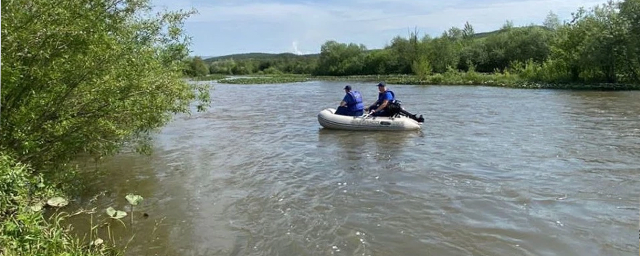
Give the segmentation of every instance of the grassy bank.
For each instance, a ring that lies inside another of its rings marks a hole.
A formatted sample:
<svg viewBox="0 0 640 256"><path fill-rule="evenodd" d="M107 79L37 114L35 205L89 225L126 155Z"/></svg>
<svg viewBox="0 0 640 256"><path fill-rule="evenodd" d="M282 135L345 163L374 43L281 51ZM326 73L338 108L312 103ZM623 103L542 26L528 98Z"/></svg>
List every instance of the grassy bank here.
<svg viewBox="0 0 640 256"><path fill-rule="evenodd" d="M0 155L0 245L0 255L118 255L117 251L107 245L93 246L69 235L69 229L59 224L67 215L63 214L55 214L50 218L45 218L43 212L51 206L47 203L48 199L55 198L62 194L61 190L55 188L46 182L48 181L40 175L34 175L32 170L27 166L16 162L4 155Z"/></svg>
<svg viewBox="0 0 640 256"><path fill-rule="evenodd" d="M337 77L333 76L328 77L320 76L315 77L313 79L333 81L352 81L375 82L384 81L388 84L428 85L482 85L491 86L512 87L516 87L524 82L516 75L506 74L495 73L497 74L483 74L475 72L449 72L451 73L435 74L421 77L413 75L384 75L362 76Z"/></svg>
<svg viewBox="0 0 640 256"><path fill-rule="evenodd" d="M577 90L640 90L640 84L611 84L603 83L593 84L571 83L547 83L531 81L521 78L518 74L502 73L487 73L450 71L442 74L433 74L421 77L414 75L367 75L345 76L323 76L301 75L284 74L278 75L252 75L240 78L228 77L217 81L220 83L235 84L268 84L291 83L310 81L329 81L352 82L367 82L376 83L380 81L384 81L389 84L426 85L473 85L530 89L554 89Z"/></svg>
<svg viewBox="0 0 640 256"><path fill-rule="evenodd" d="M198 77L194 77L190 79L192 79L195 81L212 81L221 80L229 77L228 75L220 74L210 74L210 75Z"/></svg>
<svg viewBox="0 0 640 256"><path fill-rule="evenodd" d="M74 187L80 187L77 175L68 175L64 177L49 177L45 175L37 174L28 166L17 162L0 152L0 255L6 256L31 255L64 255L103 256L124 255L127 246L121 238L123 234L115 234L112 227L123 225L128 229L133 225L133 206L142 201L142 197L134 195L127 195L126 199L130 205L131 212L120 211L112 208L102 209L79 210L70 213L65 210L71 202L66 192L73 192ZM90 223L91 231L83 238L78 237L71 226L65 225L67 221L80 216L90 216Z"/></svg>
<svg viewBox="0 0 640 256"><path fill-rule="evenodd" d="M235 77L218 80L219 83L234 84L272 84L293 83L310 81L311 77L307 76L293 75L266 75L262 76L257 74L257 76L247 77L233 78Z"/></svg>

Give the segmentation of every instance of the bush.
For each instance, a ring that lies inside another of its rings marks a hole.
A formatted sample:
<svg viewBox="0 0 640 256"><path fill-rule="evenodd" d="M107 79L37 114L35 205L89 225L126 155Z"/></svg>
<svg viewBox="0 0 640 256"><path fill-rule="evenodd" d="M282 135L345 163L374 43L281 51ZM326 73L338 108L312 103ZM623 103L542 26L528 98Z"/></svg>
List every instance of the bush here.
<svg viewBox="0 0 640 256"><path fill-rule="evenodd" d="M42 209L47 199L60 194L58 190L47 184L41 175L34 175L33 170L26 165L16 162L0 151L0 245L1 243L0 254L9 256L14 255L116 255L121 252L107 245L95 246L89 246L88 242L84 243L70 235L69 229L62 226L61 222L69 214L63 213L54 214L48 221L43 215Z"/></svg>
<svg viewBox="0 0 640 256"><path fill-rule="evenodd" d="M30 164L36 172L64 164L81 152L98 157L115 153L127 142L135 142L143 148L150 132L166 124L174 113L190 112L189 104L199 97L201 110L209 101L208 88L205 83L190 85L183 80L183 60L188 53L186 36L181 33L182 22L190 13L166 13L153 17L147 0L98 0L94 1L56 0L44 0L2 2L2 84L2 126L0 130L0 149L13 155L18 161Z"/></svg>

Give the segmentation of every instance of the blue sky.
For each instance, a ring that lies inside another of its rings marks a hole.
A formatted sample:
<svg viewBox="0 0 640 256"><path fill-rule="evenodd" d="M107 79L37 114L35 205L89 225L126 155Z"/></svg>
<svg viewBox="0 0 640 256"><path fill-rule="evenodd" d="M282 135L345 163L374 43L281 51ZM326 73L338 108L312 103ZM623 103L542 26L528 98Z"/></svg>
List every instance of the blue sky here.
<svg viewBox="0 0 640 256"><path fill-rule="evenodd" d="M195 8L199 13L188 18L185 24L186 33L191 37L191 55L208 56L216 56L239 53L256 52L277 53L288 52L300 54L318 53L322 44L329 40L335 40L341 43L352 43L363 44L369 49L384 48L396 35L405 37L416 28L421 35L439 36L442 32L454 26L461 28L467 20L474 28L476 32L484 32L499 29L507 20L511 20L517 26L531 24L542 24L549 11L556 13L562 20L566 20L580 7L588 8L605 3L604 0L454 0L440 1L400 0L334 0L322 1L300 0L259 0L255 1L237 0L152 0L152 4L158 8L174 10Z"/></svg>

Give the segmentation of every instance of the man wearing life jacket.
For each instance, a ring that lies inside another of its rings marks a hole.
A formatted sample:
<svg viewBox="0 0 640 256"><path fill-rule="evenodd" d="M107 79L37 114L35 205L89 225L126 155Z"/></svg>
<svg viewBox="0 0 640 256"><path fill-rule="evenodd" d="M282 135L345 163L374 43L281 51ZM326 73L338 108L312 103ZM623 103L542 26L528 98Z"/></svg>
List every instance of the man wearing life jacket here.
<svg viewBox="0 0 640 256"><path fill-rule="evenodd" d="M391 116L394 114L389 112L389 108L394 101L395 97L393 91L386 89L386 83L382 82L377 85L379 91L378 100L373 104L365 109L365 111L370 111L370 115L375 116Z"/></svg>
<svg viewBox="0 0 640 256"><path fill-rule="evenodd" d="M364 106L361 94L357 91L352 91L352 87L348 85L344 87L346 93L337 110L336 109L336 114L340 115L355 116L362 116L363 114Z"/></svg>

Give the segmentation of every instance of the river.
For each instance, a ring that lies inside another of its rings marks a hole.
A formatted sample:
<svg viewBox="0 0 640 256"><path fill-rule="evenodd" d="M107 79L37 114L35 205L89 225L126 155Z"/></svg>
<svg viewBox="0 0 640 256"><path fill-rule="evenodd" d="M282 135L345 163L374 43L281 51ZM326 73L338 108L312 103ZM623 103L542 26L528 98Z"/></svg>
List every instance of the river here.
<svg viewBox="0 0 640 256"><path fill-rule="evenodd" d="M636 238L639 220L640 176L640 92L607 92L511 89L475 86L431 86L389 85L407 110L424 116L425 122L421 131L395 132L358 132L327 130L318 125L317 113L324 108L336 106L344 95L344 82L316 82L268 85L236 85L214 84L211 107L207 112L178 116L154 136L153 155L143 156L127 152L82 167L91 173L92 183L85 196L75 202L81 206L96 208L101 214L108 205L126 210L126 193L136 193L146 198L134 213L136 235L128 246L129 255L564 255L634 255L639 250ZM368 105L378 96L375 83L349 83L361 92ZM113 225L114 235L125 241L130 237L118 225ZM79 231L87 219L76 216ZM88 200L101 192L97 200Z"/></svg>

